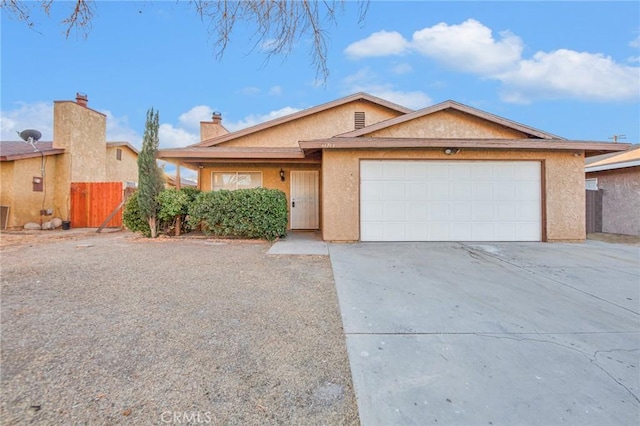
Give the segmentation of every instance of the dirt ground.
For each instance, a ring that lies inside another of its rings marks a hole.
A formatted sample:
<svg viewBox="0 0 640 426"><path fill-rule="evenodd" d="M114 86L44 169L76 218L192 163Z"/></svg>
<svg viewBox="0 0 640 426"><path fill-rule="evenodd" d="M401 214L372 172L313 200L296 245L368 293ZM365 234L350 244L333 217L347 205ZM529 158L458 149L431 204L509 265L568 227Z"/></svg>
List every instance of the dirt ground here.
<svg viewBox="0 0 640 426"><path fill-rule="evenodd" d="M93 229L28 233L1 234L1 387L0 424L355 424L359 422L340 315L330 263L327 256L266 256L270 243L202 239L144 239L127 232L94 233Z"/></svg>

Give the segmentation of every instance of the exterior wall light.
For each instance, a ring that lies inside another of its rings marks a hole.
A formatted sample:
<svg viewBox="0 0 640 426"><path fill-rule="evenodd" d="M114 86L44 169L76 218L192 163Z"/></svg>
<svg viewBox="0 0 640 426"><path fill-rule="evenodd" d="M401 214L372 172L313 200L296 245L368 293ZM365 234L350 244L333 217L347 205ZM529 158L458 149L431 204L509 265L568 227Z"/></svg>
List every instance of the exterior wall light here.
<svg viewBox="0 0 640 426"><path fill-rule="evenodd" d="M279 173L281 181L284 182L285 180L285 173L283 169L281 168Z"/></svg>

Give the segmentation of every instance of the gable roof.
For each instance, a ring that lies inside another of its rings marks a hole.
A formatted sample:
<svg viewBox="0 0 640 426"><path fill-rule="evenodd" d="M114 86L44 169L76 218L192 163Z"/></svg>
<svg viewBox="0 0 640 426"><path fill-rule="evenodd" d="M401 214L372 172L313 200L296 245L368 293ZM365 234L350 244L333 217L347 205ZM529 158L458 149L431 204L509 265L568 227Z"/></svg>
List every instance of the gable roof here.
<svg viewBox="0 0 640 426"><path fill-rule="evenodd" d="M379 105L404 114L414 111L413 110L363 92L359 92L330 102L306 109L240 130L231 133L206 140L189 146L196 147L209 147L257 132L286 123L339 106L356 101L364 101Z"/></svg>
<svg viewBox="0 0 640 426"><path fill-rule="evenodd" d="M512 129L525 133L531 138L538 139L549 139L562 140L563 138L550 133L539 130L496 115L462 104L448 99L447 101L390 119L356 130L339 135L341 137L357 137L369 134L374 132L431 114L449 109L460 111L465 113L497 124Z"/></svg>
<svg viewBox="0 0 640 426"><path fill-rule="evenodd" d="M614 153L601 155L589 158L585 162L585 172L590 172L610 170L638 166L640 166L640 145L636 144L637 145L631 145L628 150Z"/></svg>
<svg viewBox="0 0 640 426"><path fill-rule="evenodd" d="M0 161L13 161L23 159L45 156L60 154L65 152L65 149L55 148L52 147L53 142L45 142L39 141L36 145L36 150L30 144L20 141L2 141L0 144Z"/></svg>

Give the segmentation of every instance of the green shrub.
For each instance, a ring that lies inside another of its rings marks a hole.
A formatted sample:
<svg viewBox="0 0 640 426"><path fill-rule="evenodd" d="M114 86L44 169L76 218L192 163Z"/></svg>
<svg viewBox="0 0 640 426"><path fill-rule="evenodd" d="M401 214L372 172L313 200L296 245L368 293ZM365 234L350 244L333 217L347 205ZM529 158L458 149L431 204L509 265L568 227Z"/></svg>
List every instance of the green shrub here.
<svg viewBox="0 0 640 426"><path fill-rule="evenodd" d="M151 237L151 231L147 220L144 219L138 203L138 190L130 196L125 205L123 213L123 222L126 227L133 232L140 232L147 237Z"/></svg>
<svg viewBox="0 0 640 426"><path fill-rule="evenodd" d="M193 230L187 219L190 204L192 204L200 191L194 188L183 188L179 190L173 189L166 189L160 192L156 198L159 205L159 210L157 214L159 232L166 234L175 234L176 218L181 217L181 232L184 233ZM140 232L145 236L150 237L151 233L148 222L143 217L138 202L138 190L129 199L125 205L123 216L123 221L126 227L134 232Z"/></svg>
<svg viewBox="0 0 640 426"><path fill-rule="evenodd" d="M219 236L227 236L257 239L263 238L269 240L286 235L287 217L287 202L285 194L279 190L259 188L230 191L224 190L200 193L192 204L189 210L189 221L192 226L200 225L203 232Z"/></svg>

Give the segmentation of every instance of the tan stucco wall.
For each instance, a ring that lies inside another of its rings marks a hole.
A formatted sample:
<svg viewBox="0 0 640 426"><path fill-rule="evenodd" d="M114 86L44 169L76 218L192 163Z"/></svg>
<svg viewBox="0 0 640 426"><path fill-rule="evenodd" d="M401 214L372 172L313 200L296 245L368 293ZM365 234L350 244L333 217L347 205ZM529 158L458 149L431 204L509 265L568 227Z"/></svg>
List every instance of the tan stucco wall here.
<svg viewBox="0 0 640 426"><path fill-rule="evenodd" d="M361 159L401 159L482 160L529 160L544 161L543 195L546 199L546 225L545 228L547 241L569 241L585 239L585 230L584 159L581 155L575 156L573 152L530 152L514 151L464 150L454 156L446 156L441 149L432 149L426 150L409 149L405 150L323 150L322 183L323 205L322 214L324 239L330 241L356 241L360 239L359 198L359 167Z"/></svg>
<svg viewBox="0 0 640 426"><path fill-rule="evenodd" d="M10 206L7 228L15 228L20 227L29 222L41 223L40 209L53 209L53 216L42 216L42 223L54 217L60 217L61 211L55 197L55 186L57 170L57 160L59 156L46 156L45 160L44 187L42 192L33 191L33 177L42 177L42 158L38 157L16 161L2 162L0 204Z"/></svg>
<svg viewBox="0 0 640 426"><path fill-rule="evenodd" d="M137 155L126 146L120 146L116 147L107 147L105 163L106 166L105 181L114 182L120 181L123 182L138 182L138 174ZM121 160L117 160L117 152L118 148L122 150Z"/></svg>
<svg viewBox="0 0 640 426"><path fill-rule="evenodd" d="M525 134L459 111L451 110L444 110L415 119L404 123L374 132L368 135L372 137L399 137L422 138L499 138L509 139L526 138Z"/></svg>
<svg viewBox="0 0 640 426"><path fill-rule="evenodd" d="M365 112L365 121L366 125L372 124L401 115L401 113L364 101L355 101L346 104L260 131L237 140L223 143L219 146L246 146L269 147L299 147L298 142L302 140L308 140L332 137L339 134L354 130L354 112Z"/></svg>
<svg viewBox="0 0 640 426"><path fill-rule="evenodd" d="M200 122L200 140L202 141L214 138L229 133L229 132L225 127L221 125L221 123L209 121L210 122Z"/></svg>
<svg viewBox="0 0 640 426"><path fill-rule="evenodd" d="M106 116L98 112L69 101L55 101L54 106L54 137L53 144L54 148L64 148L71 156L71 182L98 182L106 180L105 152L106 144Z"/></svg>
<svg viewBox="0 0 640 426"><path fill-rule="evenodd" d="M598 187L602 192L602 232L609 233L632 235L640 235L640 167L627 168L590 173L586 174L586 178L598 178Z"/></svg>
<svg viewBox="0 0 640 426"><path fill-rule="evenodd" d="M282 191L286 194L287 200L290 200L290 174L291 170L316 170L320 171L320 164L298 164L266 165L246 164L238 163L240 164L228 165L224 164L218 165L209 165L200 170L199 181L201 185L201 190L209 192L212 188L212 172L262 172L262 187L270 189L278 189ZM322 173L319 173L320 183L320 212L322 212ZM285 182L281 181L280 172L281 167L285 172ZM322 227L322 218L320 218L320 227ZM288 209L290 209L290 202L288 202Z"/></svg>

